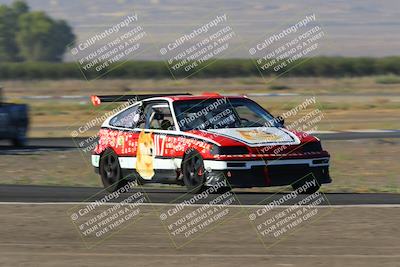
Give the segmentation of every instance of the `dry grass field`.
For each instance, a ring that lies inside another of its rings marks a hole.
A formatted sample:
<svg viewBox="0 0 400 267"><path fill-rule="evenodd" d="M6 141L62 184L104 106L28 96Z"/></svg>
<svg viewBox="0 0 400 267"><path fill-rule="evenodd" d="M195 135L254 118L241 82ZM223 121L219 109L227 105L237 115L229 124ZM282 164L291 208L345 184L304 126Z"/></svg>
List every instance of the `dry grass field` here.
<svg viewBox="0 0 400 267"><path fill-rule="evenodd" d="M94 107L88 102L79 100L33 100L21 99L21 97L43 95L56 96L65 95L69 96L76 95L89 96L95 94L130 94L184 92L188 92L196 94L208 91L218 92L222 94L277 93L285 93L296 94L289 96L274 96L252 97L275 115L279 115L302 103L305 99L315 96L318 106L324 113L324 118L318 125L319 130L376 129L400 129L400 79L385 77L329 78L271 78L267 80L255 77L251 78L166 80L96 80L92 81L72 80L64 80L54 81L50 80L30 81L5 81L1 83L5 90L6 95L11 101L29 103L31 110L31 129L30 136L35 137L55 136L60 137L70 136L71 128L77 127L94 118L102 115L116 105ZM95 134L95 130L86 134Z"/></svg>
<svg viewBox="0 0 400 267"><path fill-rule="evenodd" d="M50 81L6 81L1 84L6 90L7 97L16 102L28 102L31 110L31 129L29 135L33 137L70 137L72 131L119 105L117 104L94 107L86 101L66 100L28 100L20 98L29 95L54 95L129 94L167 92L185 92L200 93L206 91L216 91L222 93L289 93L297 95L285 96L272 96L254 97L254 99L275 115L281 114L300 104L307 98L316 97L316 106L324 113L324 118L316 125L318 130L381 129L400 129L400 85L397 80L386 82L385 77L337 78L282 78L269 82L259 78L168 80L110 80L86 81L72 80ZM332 192L400 192L400 166L398 162L399 140L394 139L374 140L332 141L322 142L332 156L332 166L331 170L334 183L323 189ZM0 183L21 184L35 184L100 186L98 177L93 174L87 154L82 161L82 155L75 151L62 151L58 152L43 152L26 155L0 155L0 167L5 175ZM98 127L94 127L84 135L94 135L98 131ZM286 122L290 124L293 120L289 118Z"/></svg>

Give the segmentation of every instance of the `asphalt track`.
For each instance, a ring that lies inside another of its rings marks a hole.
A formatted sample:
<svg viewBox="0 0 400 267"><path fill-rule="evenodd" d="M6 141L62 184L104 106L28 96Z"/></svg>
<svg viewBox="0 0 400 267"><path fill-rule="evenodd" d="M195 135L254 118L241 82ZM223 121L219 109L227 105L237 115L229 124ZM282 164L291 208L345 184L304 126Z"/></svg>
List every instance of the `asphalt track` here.
<svg viewBox="0 0 400 267"><path fill-rule="evenodd" d="M86 187L72 187L50 186L16 185L0 185L0 202L52 203L79 202L91 202L103 198L106 194L102 188ZM328 201L329 205L387 205L400 204L400 194L394 194L382 193L378 194L372 193L326 193L325 195ZM118 202L137 191L145 192L148 197L148 203L152 203L175 204L180 203L193 197L193 195L189 194L183 189L158 189L151 188L133 189L128 193L124 193L118 198L110 202ZM234 191L235 195L239 201L241 205L264 205L269 203L282 197L285 193L245 192L238 192ZM218 194L211 194L206 199L202 199L196 202L196 204L204 204L209 202L219 196ZM306 194L298 197L297 201L308 196ZM294 204L289 201L284 204Z"/></svg>
<svg viewBox="0 0 400 267"><path fill-rule="evenodd" d="M30 203L71 202L77 202L92 201L100 198L106 194L102 188L76 187L40 186L0 185L0 202L26 202ZM6 141L0 141L0 155L24 153L43 151L58 151L76 149L76 144L83 140L68 138L32 138L26 147L22 148L15 148L8 146ZM400 194L371 194L335 193L327 193L326 196L331 205L369 205L400 204ZM384 131L380 132L347 132L315 134L323 140L348 140L359 139L400 138L400 131ZM144 190L148 195L149 203L178 203L192 197L186 193L185 190L173 189L163 189L145 188ZM281 197L281 194L250 192L235 192L238 199L242 205L249 205L266 204ZM215 194L198 202L198 204L206 203L219 195Z"/></svg>

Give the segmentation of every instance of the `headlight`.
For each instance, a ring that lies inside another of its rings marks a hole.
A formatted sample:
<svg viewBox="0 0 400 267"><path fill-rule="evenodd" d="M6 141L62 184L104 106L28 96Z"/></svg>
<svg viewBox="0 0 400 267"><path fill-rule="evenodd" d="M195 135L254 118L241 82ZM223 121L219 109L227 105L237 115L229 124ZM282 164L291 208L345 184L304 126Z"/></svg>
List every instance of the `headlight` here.
<svg viewBox="0 0 400 267"><path fill-rule="evenodd" d="M317 141L318 142L309 142L303 145L302 148L303 152L321 152L322 150L321 142Z"/></svg>

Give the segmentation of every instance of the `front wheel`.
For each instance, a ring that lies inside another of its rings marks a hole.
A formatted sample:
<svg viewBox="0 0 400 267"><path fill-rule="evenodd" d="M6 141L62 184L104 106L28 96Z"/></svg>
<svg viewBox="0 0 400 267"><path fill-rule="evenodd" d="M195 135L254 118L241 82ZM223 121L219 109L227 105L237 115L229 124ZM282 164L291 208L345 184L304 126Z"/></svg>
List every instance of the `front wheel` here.
<svg viewBox="0 0 400 267"><path fill-rule="evenodd" d="M183 173L183 179L184 183L188 190L192 193L198 193L202 192L205 188L204 183L205 183L204 164L203 159L199 152L195 150L190 150L192 151L187 152L182 165Z"/></svg>
<svg viewBox="0 0 400 267"><path fill-rule="evenodd" d="M107 149L101 157L99 166L99 170L102 181L104 186L108 192L113 192L124 186L126 183L126 181L121 179L122 175L121 169L119 163L118 157L113 150Z"/></svg>

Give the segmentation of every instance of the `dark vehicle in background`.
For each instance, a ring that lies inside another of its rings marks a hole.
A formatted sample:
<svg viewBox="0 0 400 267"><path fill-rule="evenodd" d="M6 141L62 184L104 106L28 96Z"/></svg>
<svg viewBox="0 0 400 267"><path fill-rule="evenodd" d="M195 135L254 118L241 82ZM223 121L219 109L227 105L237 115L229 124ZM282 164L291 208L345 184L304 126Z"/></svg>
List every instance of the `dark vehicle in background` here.
<svg viewBox="0 0 400 267"><path fill-rule="evenodd" d="M28 127L29 125L28 106L24 104L5 103L3 98L2 89L0 87L0 139L7 139L11 141L14 146L23 146L26 144Z"/></svg>

